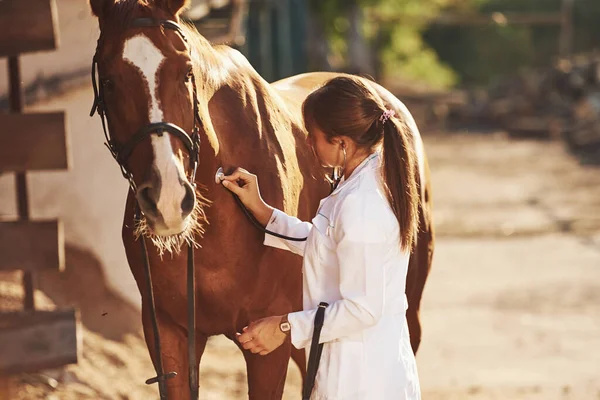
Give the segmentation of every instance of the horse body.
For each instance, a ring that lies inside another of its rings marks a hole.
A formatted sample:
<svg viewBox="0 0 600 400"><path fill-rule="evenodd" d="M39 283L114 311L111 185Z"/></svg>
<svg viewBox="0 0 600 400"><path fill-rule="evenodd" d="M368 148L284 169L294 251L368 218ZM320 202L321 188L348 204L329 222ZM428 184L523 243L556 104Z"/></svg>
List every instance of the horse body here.
<svg viewBox="0 0 600 400"><path fill-rule="evenodd" d="M128 166L139 189L128 194L122 233L128 261L142 298L142 320L150 354L155 363L154 335L148 310L149 295L144 278L143 261L133 221L136 203L140 205L152 230L160 236L160 229L188 225L190 217L205 220L202 235L195 234L194 240L201 246L195 249L196 287L197 359L199 363L209 336L223 334L235 342L235 334L253 320L272 315L280 315L302 309L301 259L293 254L262 245L263 235L247 221L228 191L214 181L215 172L219 166L229 173L240 165L258 175L263 198L267 203L303 220L310 220L316 212L319 200L326 196L330 188L306 140L301 111L302 102L313 89L336 75L329 73L309 73L290 78L268 85L239 52L223 46L214 47L190 29L186 29L190 49L173 33L154 28L126 29L110 19L118 17L122 20L144 17L176 20L183 1L164 0L149 4L135 1L91 0L92 8L98 17L105 44L99 44L99 75L118 70L120 90L130 98L107 105L110 131L119 141L157 117L190 131L192 125L190 89L177 79L191 61L197 76L199 113L203 123L198 170L194 181L201 189L195 208L202 212L185 215L186 178L188 158L178 139L166 135L141 143L133 152ZM185 252L165 252L159 244L148 248L162 347L164 370L177 372L178 376L167 381L169 398L184 399L189 397L188 381ZM381 86L369 83L398 111L409 119L419 160L422 193L421 218L422 229L409 270L407 289L410 307L407 315L415 352L420 340L418 306L431 261L432 239L428 176L418 130L405 107ZM281 399L290 353L303 371L305 356L288 342L266 357L243 351L247 366L250 399ZM148 45L155 58L124 48L133 38ZM164 197L163 191L174 187L178 196ZM139 57L141 67L131 68L133 57ZM169 210L164 212L159 206L168 201ZM183 211L178 222L178 203ZM186 58L185 51L190 50L195 54ZM125 19L123 6L130 15ZM161 154L166 148L173 153ZM165 213L174 216L167 220ZM150 220L158 215L158 222Z"/></svg>

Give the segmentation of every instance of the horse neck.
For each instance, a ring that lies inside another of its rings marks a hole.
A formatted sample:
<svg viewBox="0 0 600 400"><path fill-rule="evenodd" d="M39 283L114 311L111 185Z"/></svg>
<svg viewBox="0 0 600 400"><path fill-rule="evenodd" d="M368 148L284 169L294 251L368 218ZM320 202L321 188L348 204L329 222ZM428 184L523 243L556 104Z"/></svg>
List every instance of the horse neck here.
<svg viewBox="0 0 600 400"><path fill-rule="evenodd" d="M261 155L273 155L273 151L281 151L281 145L292 136L282 132L292 131L296 133L301 132L299 116L289 110L281 98L267 82L263 80L260 76L240 54L228 48L218 48L213 50L210 64L205 61L200 72L204 85L199 96L199 102L202 106L206 140L213 150L205 156L221 166L234 165L247 167L262 167L265 163L259 159Z"/></svg>

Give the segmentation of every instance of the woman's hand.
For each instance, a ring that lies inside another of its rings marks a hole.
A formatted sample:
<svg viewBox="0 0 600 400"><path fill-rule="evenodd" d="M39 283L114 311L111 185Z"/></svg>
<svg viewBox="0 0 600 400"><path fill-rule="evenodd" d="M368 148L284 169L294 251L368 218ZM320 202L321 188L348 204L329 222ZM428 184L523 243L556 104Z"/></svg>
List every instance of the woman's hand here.
<svg viewBox="0 0 600 400"><path fill-rule="evenodd" d="M238 196L245 206L263 226L267 225L274 209L266 204L261 197L257 176L242 168L237 168L231 175L223 176L222 184L229 190Z"/></svg>
<svg viewBox="0 0 600 400"><path fill-rule="evenodd" d="M278 348L285 342L287 335L281 331L280 326L283 316L274 316L255 321L245 328L243 334L238 334L237 340L241 343L243 348L250 351L255 354L266 355Z"/></svg>

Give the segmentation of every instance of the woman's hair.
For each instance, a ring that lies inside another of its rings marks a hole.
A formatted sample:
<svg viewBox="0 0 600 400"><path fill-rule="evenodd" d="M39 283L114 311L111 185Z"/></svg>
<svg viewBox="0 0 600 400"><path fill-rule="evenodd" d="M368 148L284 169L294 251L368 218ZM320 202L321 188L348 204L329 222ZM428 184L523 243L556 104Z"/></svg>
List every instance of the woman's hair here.
<svg viewBox="0 0 600 400"><path fill-rule="evenodd" d="M317 127L325 134L327 140L331 143L335 137L344 136L353 140L358 147L373 152L381 143L383 150L383 181L388 201L399 223L401 246L404 250L412 250L418 227L418 192L416 177L415 159L410 129L402 118L396 117L382 118L383 113L388 109L381 99L357 77L346 76L334 78L308 96L303 105L303 113L306 129L310 132L312 128Z"/></svg>

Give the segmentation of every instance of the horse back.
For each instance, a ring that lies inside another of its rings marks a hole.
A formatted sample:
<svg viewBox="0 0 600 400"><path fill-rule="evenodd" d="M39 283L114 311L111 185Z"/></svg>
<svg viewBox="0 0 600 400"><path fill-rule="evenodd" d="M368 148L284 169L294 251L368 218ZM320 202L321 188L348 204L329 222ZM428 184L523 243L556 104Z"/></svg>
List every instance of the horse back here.
<svg viewBox="0 0 600 400"><path fill-rule="evenodd" d="M434 247L434 237L432 209L431 183L428 163L422 139L417 125L412 115L403 102L382 86L372 81L363 78L364 82L374 90L389 107L393 108L396 113L401 116L409 127L416 159L416 180L419 186L420 198L418 210L419 228L416 244L410 259L407 278L406 293L409 304L407 315L413 350L416 354L421 338L421 327L419 313L421 300L424 288L431 266ZM272 86L286 102L291 109L301 111L302 103L310 93L331 79L345 74L326 72L316 72L297 75L273 83Z"/></svg>

